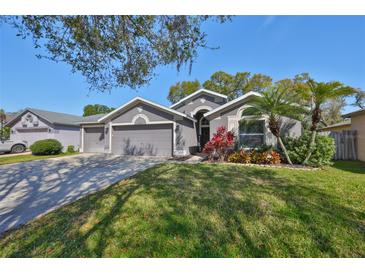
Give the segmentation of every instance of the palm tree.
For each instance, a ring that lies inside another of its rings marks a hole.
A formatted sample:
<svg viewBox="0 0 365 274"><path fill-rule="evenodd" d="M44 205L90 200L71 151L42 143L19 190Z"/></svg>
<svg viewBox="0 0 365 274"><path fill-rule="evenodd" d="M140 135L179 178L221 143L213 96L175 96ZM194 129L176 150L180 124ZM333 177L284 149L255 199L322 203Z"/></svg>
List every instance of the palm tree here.
<svg viewBox="0 0 365 274"><path fill-rule="evenodd" d="M331 99L335 99L353 94L357 91L353 88L346 86L341 83L336 81L328 82L317 82L312 79L309 79L306 84L307 88L300 90L298 90L302 97L306 99L310 102L311 108L311 126L310 130L312 131L311 138L308 151L305 159L302 164L306 165L308 162L314 149L316 136L318 128L318 124L322 121L322 107L324 103Z"/></svg>
<svg viewBox="0 0 365 274"><path fill-rule="evenodd" d="M292 165L292 162L289 156L285 146L281 138L281 128L282 122L281 117L284 116L289 118L298 119L305 113L305 109L294 102L297 102L297 97L295 93L289 92L285 89L281 87L277 86L269 89L263 92L261 96L258 96L252 99L249 103L249 106L242 112L242 116L251 115L255 118L268 117L269 127L272 134L276 137L277 141L281 148L285 156L288 163Z"/></svg>

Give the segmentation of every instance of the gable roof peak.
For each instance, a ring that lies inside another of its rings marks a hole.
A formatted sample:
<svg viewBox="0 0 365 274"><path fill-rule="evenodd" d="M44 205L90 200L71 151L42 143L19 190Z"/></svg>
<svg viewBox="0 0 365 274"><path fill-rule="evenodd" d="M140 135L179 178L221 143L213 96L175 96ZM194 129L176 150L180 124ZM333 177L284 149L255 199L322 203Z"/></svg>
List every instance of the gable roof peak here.
<svg viewBox="0 0 365 274"><path fill-rule="evenodd" d="M169 108L162 105L143 98L138 96L137 96L113 111L98 119L98 122L102 122L106 121L109 117L113 117L112 116L136 102L142 102L153 107L160 109L171 114L180 116L195 121L195 119L181 112Z"/></svg>
<svg viewBox="0 0 365 274"><path fill-rule="evenodd" d="M197 95L201 93L204 93L219 97L220 97L227 100L228 97L227 96L217 92L203 88L201 88L187 96L183 98L177 102L170 106L170 108L173 108L179 105L189 99L192 98Z"/></svg>
<svg viewBox="0 0 365 274"><path fill-rule="evenodd" d="M54 125L67 125L76 126L78 121L83 117L75 115L64 113L51 111L33 108L27 107L22 111L17 114L14 118L7 123L8 127L9 126L11 125L27 112L30 112L39 117Z"/></svg>
<svg viewBox="0 0 365 274"><path fill-rule="evenodd" d="M262 97L263 95L257 92L251 91L248 92L241 96L224 104L219 107L212 110L204 114L204 118L205 117L211 116L210 115L221 111L225 109L230 106L234 105L235 103L239 103L239 102L244 100L248 98L248 97L255 96Z"/></svg>

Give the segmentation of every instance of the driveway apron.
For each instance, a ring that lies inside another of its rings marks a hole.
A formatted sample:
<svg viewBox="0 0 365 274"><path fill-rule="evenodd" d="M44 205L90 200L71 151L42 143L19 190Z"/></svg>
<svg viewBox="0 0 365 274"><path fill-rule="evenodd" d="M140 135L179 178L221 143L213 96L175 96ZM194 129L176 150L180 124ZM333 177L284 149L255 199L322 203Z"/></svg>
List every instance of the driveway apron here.
<svg viewBox="0 0 365 274"><path fill-rule="evenodd" d="M55 209L85 196L91 193L107 187L121 180L166 160L165 158L155 157L134 157L116 156L101 154L84 154L76 156L43 160L0 166L0 234L8 229L12 229L31 220Z"/></svg>

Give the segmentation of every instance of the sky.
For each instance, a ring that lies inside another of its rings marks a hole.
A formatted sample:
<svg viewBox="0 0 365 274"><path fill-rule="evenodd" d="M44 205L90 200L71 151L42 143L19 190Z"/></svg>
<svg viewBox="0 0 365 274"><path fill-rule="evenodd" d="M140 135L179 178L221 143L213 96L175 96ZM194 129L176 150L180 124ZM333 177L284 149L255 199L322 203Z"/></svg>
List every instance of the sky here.
<svg viewBox="0 0 365 274"><path fill-rule="evenodd" d="M207 35L208 45L219 49L201 49L190 74L187 66L178 73L175 66L160 67L156 70L157 76L146 86L137 90L126 87L113 89L110 93L102 93L90 90L84 78L78 73L72 73L69 65L36 58L39 49L34 49L30 39L22 39L16 36L16 31L7 25L0 25L0 107L11 113L29 107L80 115L84 106L88 104L103 104L113 107L118 107L134 97L139 96L167 106L171 105L167 99L169 87L179 81L197 79L202 83L215 72L221 70L230 73L246 71L253 73L262 73L270 76L275 80L292 77L297 74L307 72L317 81L329 81L336 80L348 85L365 90L365 16L236 16L229 22L222 24L207 22L202 26ZM344 113L357 109L349 106L345 108Z"/></svg>

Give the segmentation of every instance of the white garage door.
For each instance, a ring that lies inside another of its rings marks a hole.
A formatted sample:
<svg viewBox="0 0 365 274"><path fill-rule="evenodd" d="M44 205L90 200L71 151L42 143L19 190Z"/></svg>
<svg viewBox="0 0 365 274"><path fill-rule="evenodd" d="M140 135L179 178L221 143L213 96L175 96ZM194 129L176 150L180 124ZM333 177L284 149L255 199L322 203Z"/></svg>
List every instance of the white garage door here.
<svg viewBox="0 0 365 274"><path fill-rule="evenodd" d="M125 155L150 156L172 156L173 139L172 128L172 124L158 124L154 125L142 125L120 126L113 126L112 151L114 154Z"/></svg>

